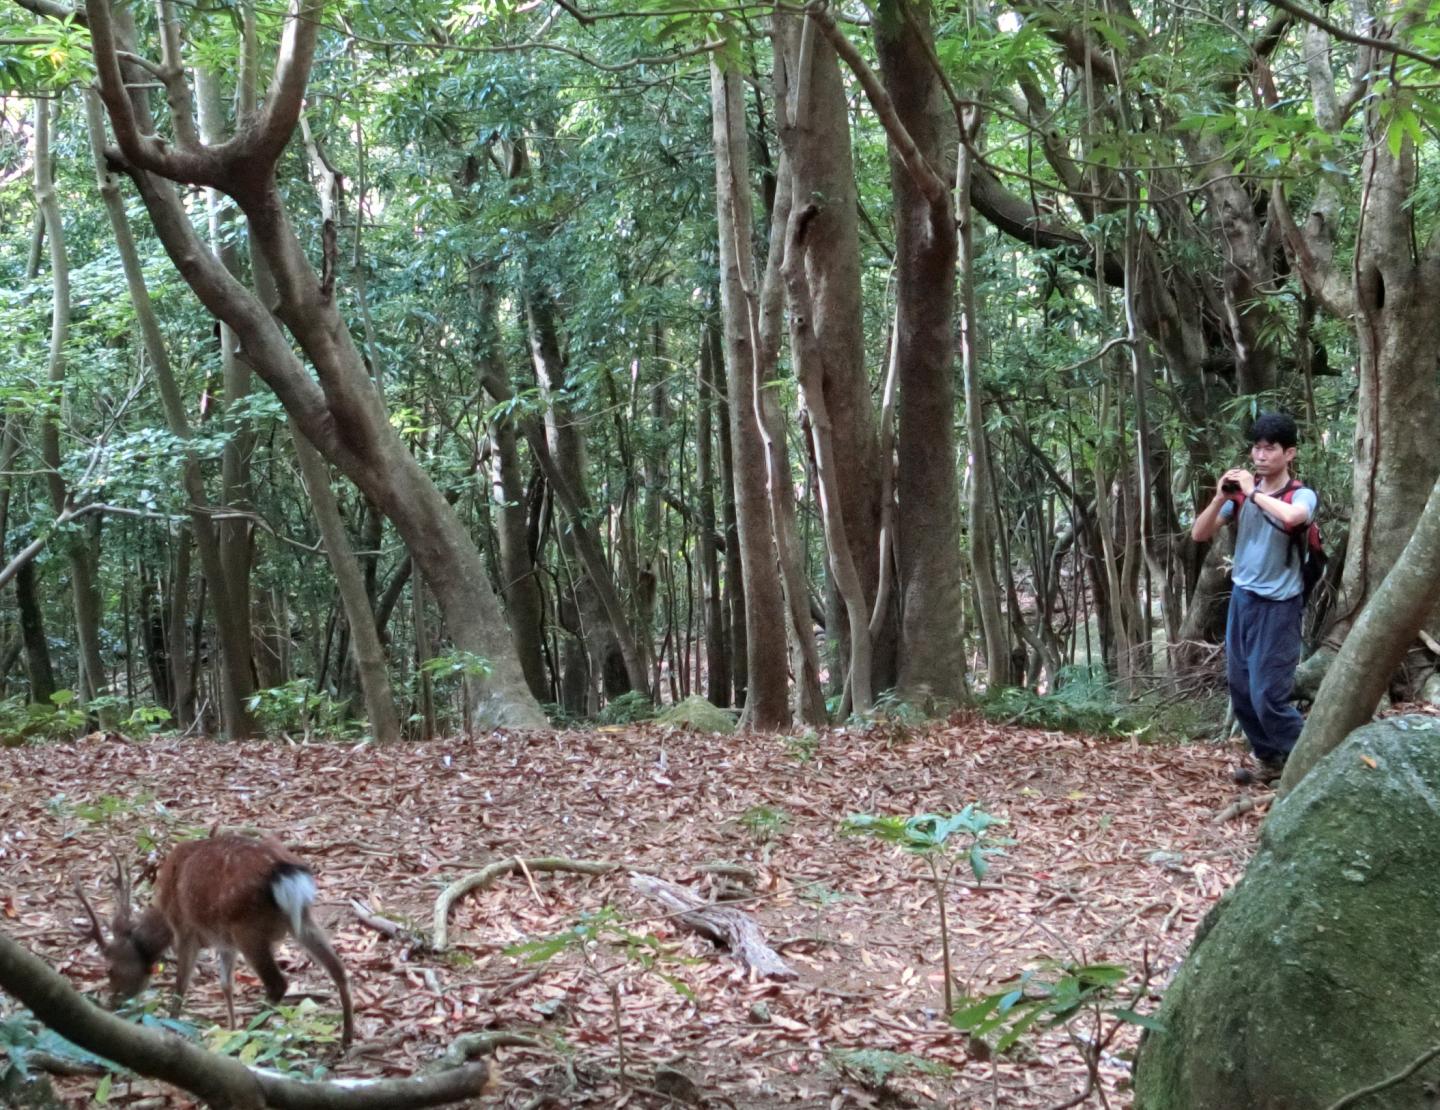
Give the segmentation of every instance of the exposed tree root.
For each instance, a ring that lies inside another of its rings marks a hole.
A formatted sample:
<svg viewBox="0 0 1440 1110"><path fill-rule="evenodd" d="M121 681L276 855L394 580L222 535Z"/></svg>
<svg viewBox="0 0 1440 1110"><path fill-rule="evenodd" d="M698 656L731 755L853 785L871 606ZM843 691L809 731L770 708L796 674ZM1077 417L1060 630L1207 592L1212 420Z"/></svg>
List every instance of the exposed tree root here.
<svg viewBox="0 0 1440 1110"><path fill-rule="evenodd" d="M618 865L604 861L575 860L563 857L545 857L526 859L512 857L491 864L452 883L444 889L437 898L434 909L431 946L434 952L443 952L448 946L448 914L455 901L472 891L487 889L498 877L515 872L569 872L590 875L601 875L616 870Z"/></svg>

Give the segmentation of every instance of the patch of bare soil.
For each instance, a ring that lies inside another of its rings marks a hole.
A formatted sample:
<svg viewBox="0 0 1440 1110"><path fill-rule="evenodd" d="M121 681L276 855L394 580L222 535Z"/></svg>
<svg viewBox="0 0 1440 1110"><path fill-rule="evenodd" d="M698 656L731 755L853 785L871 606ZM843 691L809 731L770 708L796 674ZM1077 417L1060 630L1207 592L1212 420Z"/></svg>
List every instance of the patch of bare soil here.
<svg viewBox="0 0 1440 1110"><path fill-rule="evenodd" d="M539 1047L501 1047L502 1084L486 1107L636 1106L823 1107L886 1105L1031 1108L1066 1104L1087 1088L1082 1052L1094 1022L1029 1034L1009 1053L992 1058L945 1022L936 894L921 860L874 840L841 835L845 815L950 813L972 803L1009 821L996 831L1014 839L980 884L958 869L947 900L959 991L978 995L1042 960L1112 961L1132 971L1126 990L1150 1012L1201 918L1244 869L1265 804L1219 824L1214 816L1238 795L1225 779L1234 749L1154 746L1011 728L962 717L925 729L715 737L649 727L552 734L502 734L390 748L94 738L71 745L0 751L0 926L87 991L99 992L104 972L68 883L78 879L106 906L110 847L138 863L144 847L222 826L263 831L286 841L318 872L322 913L349 972L357 1004L357 1046L333 1066L336 1076L397 1076L420 1070L464 1034L502 1030L534 1036ZM632 871L734 898L797 977L760 978L632 886ZM612 861L618 868L601 876L516 868L453 903L445 953L429 952L436 898L451 883L495 862L515 857ZM1098 1060L1107 1105L1129 1106L1127 1057L1138 1032L1128 1025ZM878 1088L851 1050L898 1052L951 1070L897 1076ZM215 965L204 961L184 1013L202 1024L225 1021ZM312 992L336 1010L327 976L288 944L281 955L296 992ZM111 1104L180 1107L191 1102L150 1082L116 1081ZM506 949L561 936L587 922L602 942L570 945L535 963ZM264 1005L259 982L243 965L236 983L242 1025ZM410 931L391 938L361 920L351 900ZM95 1078L57 1080L67 1102L87 1104Z"/></svg>

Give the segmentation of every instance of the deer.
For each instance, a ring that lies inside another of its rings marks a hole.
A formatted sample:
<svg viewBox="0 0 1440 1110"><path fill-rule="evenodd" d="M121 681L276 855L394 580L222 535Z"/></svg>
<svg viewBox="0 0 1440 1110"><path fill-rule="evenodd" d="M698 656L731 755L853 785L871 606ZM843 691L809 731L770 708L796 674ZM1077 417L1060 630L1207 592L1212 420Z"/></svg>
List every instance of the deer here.
<svg viewBox="0 0 1440 1110"><path fill-rule="evenodd" d="M74 887L89 917L94 937L106 960L113 1006L144 989L158 960L173 945L176 952L176 974L172 1014L179 1014L198 953L206 947L217 950L229 1025L236 1028L233 981L236 952L241 953L259 976L272 1005L285 996L288 982L273 957L276 944L289 934L327 972L337 988L343 1010L342 1051L353 1041L353 1008L345 971L325 931L311 919L310 910L317 894L313 873L301 859L274 839L225 834L183 843L171 850L158 867L150 906L136 918L133 913L129 874L116 856L116 907L107 941L99 918L78 884Z"/></svg>

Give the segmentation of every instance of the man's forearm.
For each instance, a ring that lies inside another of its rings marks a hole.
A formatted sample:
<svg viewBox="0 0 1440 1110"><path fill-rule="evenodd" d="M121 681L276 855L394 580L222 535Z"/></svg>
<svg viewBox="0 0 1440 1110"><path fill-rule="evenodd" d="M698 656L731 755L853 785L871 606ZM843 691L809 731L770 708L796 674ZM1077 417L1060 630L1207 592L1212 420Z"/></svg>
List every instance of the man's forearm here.
<svg viewBox="0 0 1440 1110"><path fill-rule="evenodd" d="M1220 525L1220 515L1226 499L1216 496L1197 517L1192 526L1192 539L1198 543L1208 542L1218 532Z"/></svg>
<svg viewBox="0 0 1440 1110"><path fill-rule="evenodd" d="M1290 503L1269 494L1264 493L1257 489L1251 495L1257 507L1289 528L1294 528L1309 522L1311 512L1303 505Z"/></svg>

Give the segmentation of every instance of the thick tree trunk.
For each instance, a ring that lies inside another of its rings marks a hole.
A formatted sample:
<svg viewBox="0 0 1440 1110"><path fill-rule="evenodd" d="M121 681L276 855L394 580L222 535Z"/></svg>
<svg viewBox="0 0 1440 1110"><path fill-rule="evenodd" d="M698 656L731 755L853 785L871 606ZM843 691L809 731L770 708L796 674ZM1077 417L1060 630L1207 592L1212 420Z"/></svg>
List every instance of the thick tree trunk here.
<svg viewBox="0 0 1440 1110"><path fill-rule="evenodd" d="M31 702L48 705L57 688L52 667L37 586L37 574L34 561L30 559L16 573L16 589L20 628L24 644L27 673L29 681Z"/></svg>
<svg viewBox="0 0 1440 1110"><path fill-rule="evenodd" d="M1334 315L1355 322L1359 358L1351 524L1335 625L1326 640L1333 645L1350 633L1405 548L1440 469L1440 457L1434 449L1435 429L1440 423L1440 389L1436 389L1436 352L1440 347L1440 317L1433 308L1440 299L1440 236L1434 233L1421 245L1415 214L1419 183L1417 150L1407 135L1392 149L1391 130L1399 125L1384 109L1392 93L1374 87L1383 67L1371 67L1362 50L1348 103L1364 105L1365 137L1361 168L1360 209L1353 222L1344 218L1336 183L1327 179L1319 184L1303 229L1291 218L1284 193L1278 185L1271 200L1284 234L1287 253L1314 299ZM1307 61L1318 123L1334 135L1345 123L1345 113L1337 109L1333 63L1323 34L1308 32ZM1404 42L1425 17L1422 9L1399 6L1371 34ZM1338 261L1337 235L1354 226L1353 267ZM1417 615L1434 627L1440 608L1432 599L1430 610Z"/></svg>
<svg viewBox="0 0 1440 1110"><path fill-rule="evenodd" d="M954 424L953 351L957 239L954 210L944 180L955 163L956 133L922 36L929 36L928 14L922 10L903 11L898 0L889 0L880 7L875 32L882 77L896 117L934 180L929 179L891 134L890 158L896 229L897 356L899 368L897 520L902 619L899 672L900 688L907 698L930 696L951 702L964 699L964 647L959 616L964 602Z"/></svg>
<svg viewBox="0 0 1440 1110"><path fill-rule="evenodd" d="M860 582L867 619L877 594L880 559L881 476L876 421L865 361L856 188L849 127L849 104L835 49L811 21L777 13L775 18L777 55L784 63L776 66L777 128L792 180L792 196L800 199L806 222L803 270L795 276L805 282L812 308L803 325L813 337L805 344L795 344L796 304L791 302L792 353L797 360L797 377L804 378L810 369L799 364L802 349L816 365L821 399L829 419L836 469L835 488L851 561ZM887 689L895 683L896 622L893 606L888 605L871 643L871 689ZM839 606L827 624L827 635L840 660L850 651L850 620L845 606Z"/></svg>
<svg viewBox="0 0 1440 1110"><path fill-rule="evenodd" d="M722 72L712 58L711 84L722 311L739 550L744 582L747 680L744 723L756 729L783 728L790 723L786 651L786 610L772 539L765 450L755 413L756 340L752 337L747 288L755 279L749 248L753 224L742 84L737 74Z"/></svg>

